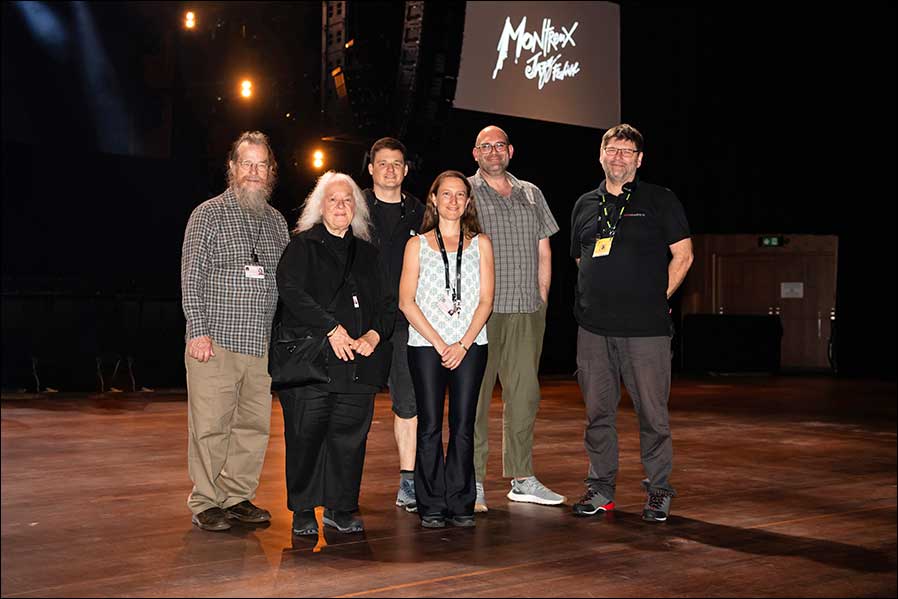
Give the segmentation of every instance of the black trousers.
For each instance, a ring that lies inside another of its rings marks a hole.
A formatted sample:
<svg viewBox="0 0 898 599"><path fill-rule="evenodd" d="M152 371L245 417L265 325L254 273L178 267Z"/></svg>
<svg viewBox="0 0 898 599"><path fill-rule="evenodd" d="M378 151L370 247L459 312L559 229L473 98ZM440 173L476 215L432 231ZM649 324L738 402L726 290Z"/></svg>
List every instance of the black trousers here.
<svg viewBox="0 0 898 599"><path fill-rule="evenodd" d="M418 512L421 516L430 515L456 516L473 515L476 493L473 456L473 440L477 401L488 355L487 345L473 345L460 365L453 371L442 366L440 355L431 347L408 347L408 360L416 397L418 418L417 431L417 449L415 471L415 487ZM444 402L447 386L449 393L449 443L444 457L442 439Z"/></svg>
<svg viewBox="0 0 898 599"><path fill-rule="evenodd" d="M330 393L311 387L300 387L279 392L285 423L286 459L286 476L288 507L291 511L309 510L321 505L334 510L349 511L357 510L368 433L372 422L374 403L374 394L352 394Z"/></svg>

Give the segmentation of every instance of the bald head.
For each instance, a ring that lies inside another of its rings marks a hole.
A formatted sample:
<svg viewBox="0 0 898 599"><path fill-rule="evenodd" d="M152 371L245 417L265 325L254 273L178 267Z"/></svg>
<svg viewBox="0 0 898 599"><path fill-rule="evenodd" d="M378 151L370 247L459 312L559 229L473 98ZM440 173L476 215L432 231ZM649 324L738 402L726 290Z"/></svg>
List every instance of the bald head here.
<svg viewBox="0 0 898 599"><path fill-rule="evenodd" d="M498 127L492 125L486 127L479 132L476 139L475 145L479 145L485 137L494 138L500 138L508 144L508 136L505 131Z"/></svg>
<svg viewBox="0 0 898 599"><path fill-rule="evenodd" d="M473 156L481 171L487 176L498 177L504 176L510 160L513 155L513 148L509 143L507 133L497 126L488 126L481 130L476 139Z"/></svg>

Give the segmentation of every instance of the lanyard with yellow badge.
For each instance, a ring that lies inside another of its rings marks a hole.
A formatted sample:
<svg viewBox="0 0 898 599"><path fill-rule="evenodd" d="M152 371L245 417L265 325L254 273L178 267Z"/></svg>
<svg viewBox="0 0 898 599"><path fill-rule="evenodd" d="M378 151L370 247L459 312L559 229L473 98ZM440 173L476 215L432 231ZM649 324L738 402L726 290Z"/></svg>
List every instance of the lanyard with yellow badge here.
<svg viewBox="0 0 898 599"><path fill-rule="evenodd" d="M596 240L593 254L593 258L606 256L610 254L613 240L616 233L617 228L631 195L629 191L622 205L619 215L612 226L604 194L601 195L601 201L597 208L597 219Z"/></svg>

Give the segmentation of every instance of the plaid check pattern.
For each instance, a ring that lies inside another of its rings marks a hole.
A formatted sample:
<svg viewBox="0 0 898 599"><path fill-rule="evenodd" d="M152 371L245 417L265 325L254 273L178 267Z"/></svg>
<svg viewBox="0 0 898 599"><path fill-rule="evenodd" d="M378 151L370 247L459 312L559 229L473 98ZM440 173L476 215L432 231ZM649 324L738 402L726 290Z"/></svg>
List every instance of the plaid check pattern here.
<svg viewBox="0 0 898 599"><path fill-rule="evenodd" d="M182 305L186 320L186 340L207 335L225 349L241 354L263 356L268 350L271 326L278 298L275 272L282 253L290 239L285 218L275 209L267 205L264 216L257 216L242 209L230 188L222 194L199 205L192 213L186 229L182 250L181 273ZM245 277L244 266L253 264L252 254L254 242L256 254L265 271L265 279L253 279Z"/></svg>
<svg viewBox="0 0 898 599"><path fill-rule="evenodd" d="M559 231L559 227L547 204L545 197L539 188L531 183L517 179L509 173L505 173L512 186L512 195L507 199L489 186L479 171L468 179L472 185L481 227L493 243L495 274L495 287L493 311L497 313L532 313L538 310L542 302L539 292L538 275L538 241L549 237Z"/></svg>

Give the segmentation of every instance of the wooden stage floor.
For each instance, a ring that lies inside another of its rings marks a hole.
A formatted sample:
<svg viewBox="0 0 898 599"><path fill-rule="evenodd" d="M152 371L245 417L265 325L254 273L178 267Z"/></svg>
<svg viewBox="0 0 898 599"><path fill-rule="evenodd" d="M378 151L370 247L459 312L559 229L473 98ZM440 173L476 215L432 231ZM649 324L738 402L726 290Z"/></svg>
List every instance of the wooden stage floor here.
<svg viewBox="0 0 898 599"><path fill-rule="evenodd" d="M321 553L312 553L313 539L291 537L291 515L285 507L283 422L279 405L274 402L271 442L256 503L273 511L273 522L263 527L238 526L219 534L193 528L185 502L190 486L186 466L186 403L184 394L55 395L46 397L4 397L2 404L2 597L144 596L149 597L445 596L526 597L613 596L617 597L804 596L896 597L896 383L803 377L707 378L675 379L671 402L675 455L674 484L678 490L668 523L651 525L639 519L643 502L636 421L628 401L622 402L620 415L621 463L616 511L604 517L574 518L569 508L514 504L505 499L508 484L501 476L501 402L493 401L487 514L478 515L476 529L423 530L416 516L394 507L398 473L388 396L378 395L362 487L361 506L367 529L363 535L328 534L329 546ZM536 428L535 467L541 480L573 501L580 496L587 463L582 444L584 413L578 388L573 380L545 379L544 396Z"/></svg>

